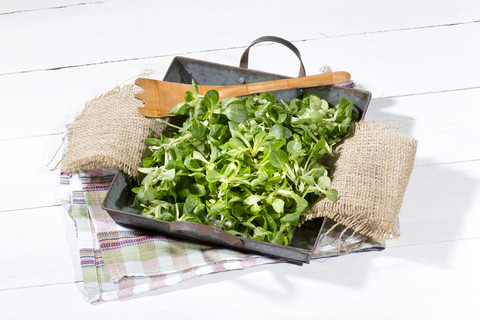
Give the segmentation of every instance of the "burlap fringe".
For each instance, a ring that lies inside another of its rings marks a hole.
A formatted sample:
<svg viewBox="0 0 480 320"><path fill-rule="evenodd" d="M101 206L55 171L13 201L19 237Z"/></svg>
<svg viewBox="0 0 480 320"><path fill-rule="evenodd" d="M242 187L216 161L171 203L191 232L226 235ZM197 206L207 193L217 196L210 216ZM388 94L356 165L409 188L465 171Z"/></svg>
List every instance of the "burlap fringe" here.
<svg viewBox="0 0 480 320"><path fill-rule="evenodd" d="M396 224L402 201L414 163L417 146L417 141L393 128L371 121L361 121L353 126L345 139L335 149L332 157L327 158L323 164L332 168L332 188L338 189L339 197L335 202L324 199L317 202L305 216L304 221L320 217L326 217L362 235L378 240L397 238L399 235Z"/></svg>
<svg viewBox="0 0 480 320"><path fill-rule="evenodd" d="M67 149L59 166L65 171L74 171L87 170L102 167L116 167L122 170L137 180L140 176L137 170L141 165L142 159L146 152L145 138L159 135L166 131L166 125L150 118L143 117L136 109L144 104L133 96L137 93L141 93L143 89L133 83L120 87L119 85L110 91L87 102L83 110L75 119L67 130L68 142Z"/></svg>

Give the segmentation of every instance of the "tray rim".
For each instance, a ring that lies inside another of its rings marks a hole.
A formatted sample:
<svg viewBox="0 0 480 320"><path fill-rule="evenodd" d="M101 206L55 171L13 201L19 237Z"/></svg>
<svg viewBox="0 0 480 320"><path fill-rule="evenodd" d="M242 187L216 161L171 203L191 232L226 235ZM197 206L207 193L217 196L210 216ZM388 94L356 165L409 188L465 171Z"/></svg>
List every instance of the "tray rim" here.
<svg viewBox="0 0 480 320"><path fill-rule="evenodd" d="M278 259L282 259L296 263L309 263L313 253L320 239L321 234L327 218L316 218L322 222L317 222L321 224L311 249L283 245L252 239L244 238L232 235L243 243L243 246L239 246L224 244L219 244L192 238L181 234L165 232L165 233L159 231L152 228L145 228L156 233L179 239L184 239L190 241L219 246L234 250L244 251L265 256L274 257ZM152 224L157 224L170 225L170 222L160 220L142 215L114 209L110 208L106 204L111 195L115 181L122 175L123 175L129 179L135 180L133 178L121 170L116 173L108 190L104 200L101 205L102 210L105 210L116 223L127 227L134 228L135 226L128 224L118 222L117 215L127 216L146 221ZM269 254L261 252L245 247L245 243L250 243L272 248L303 254L306 258L301 260L273 254ZM226 232L216 227L204 225L192 222L178 221L176 223L189 224L196 224L204 226L208 228L215 229L224 232ZM146 229L139 226L137 226L137 229Z"/></svg>
<svg viewBox="0 0 480 320"><path fill-rule="evenodd" d="M221 246L235 250L246 251L257 254L271 256L296 263L309 263L312 257L314 251L320 240L320 236L326 222L326 218L317 218L322 220L318 233L311 249L302 248L276 244L252 239L247 239L232 235L234 237L238 239L244 244L246 242L293 252L300 253L305 255L305 259L298 260L248 249L243 246L225 245L210 242L211 245ZM177 62L186 70L185 64L194 63L208 65L254 75L258 75L271 76L277 78L291 78L287 76L254 69L249 69L208 61L181 56L174 56L165 74L165 78ZM101 208L107 212L117 222L114 217L119 214L128 216L154 223L169 224L169 222L163 221L133 213L108 208L105 204L110 194L113 183L121 173L126 174L119 170L114 179L101 206ZM363 94L365 99L365 105L361 115L357 121L363 120L366 114L372 98L372 93L368 91L355 88L344 87L336 85L324 86L333 88L336 90L358 94ZM207 241L203 241L183 235L168 233L163 233L153 228L150 230L158 234L165 234L177 238L204 243L210 243ZM204 226L224 232L223 230L210 226L198 224ZM321 87L314 87L304 88L305 91ZM193 222L185 222L181 221L180 223L195 223ZM132 228L136 227L133 225L127 225ZM109 213L113 211L113 216ZM146 229L139 226L137 228Z"/></svg>

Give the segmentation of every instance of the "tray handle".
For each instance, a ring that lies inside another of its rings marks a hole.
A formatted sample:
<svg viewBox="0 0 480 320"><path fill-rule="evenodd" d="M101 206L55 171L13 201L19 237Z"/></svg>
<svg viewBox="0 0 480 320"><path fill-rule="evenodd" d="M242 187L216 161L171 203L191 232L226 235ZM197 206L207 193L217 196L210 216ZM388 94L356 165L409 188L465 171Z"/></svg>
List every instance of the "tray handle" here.
<svg viewBox="0 0 480 320"><path fill-rule="evenodd" d="M170 232L174 233L178 233L178 235L192 233L201 234L209 238L213 238L229 245L239 247L244 245L243 241L239 238L231 234L219 229L205 225L195 223L180 221L174 221L169 223Z"/></svg>
<svg viewBox="0 0 480 320"><path fill-rule="evenodd" d="M248 68L249 51L251 47L258 43L263 42L275 42L283 45L287 47L294 52L300 61L300 67L298 77L302 77L306 76L305 68L299 50L290 42L282 38L274 36L265 36L258 38L251 43L243 53L240 60L240 68Z"/></svg>

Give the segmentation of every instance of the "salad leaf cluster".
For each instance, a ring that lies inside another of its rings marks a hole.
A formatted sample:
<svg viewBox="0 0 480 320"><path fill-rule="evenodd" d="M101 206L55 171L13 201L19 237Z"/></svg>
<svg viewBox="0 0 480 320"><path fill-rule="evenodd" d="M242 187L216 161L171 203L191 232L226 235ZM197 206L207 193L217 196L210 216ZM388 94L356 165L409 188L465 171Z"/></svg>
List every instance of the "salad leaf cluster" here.
<svg viewBox="0 0 480 320"><path fill-rule="evenodd" d="M292 229L298 225L301 217L320 196L336 201L337 191L330 188L331 180L325 167L319 164L318 160L321 156L332 153L332 147L347 131L350 124L356 120L356 114L352 112L353 104L343 98L335 107L314 94L305 94L302 99L276 101L274 95L266 93L238 98L226 98L219 102L219 93L211 89L203 96L199 95L197 86L193 82L193 90L186 93L184 101L173 108L169 113L188 116L186 120L173 137L146 138L152 155L143 159L143 167L138 170L145 175L139 187L133 189L137 199L143 207L143 215L166 221L187 221L205 224L216 227L237 236L280 244L288 245L292 238Z"/></svg>

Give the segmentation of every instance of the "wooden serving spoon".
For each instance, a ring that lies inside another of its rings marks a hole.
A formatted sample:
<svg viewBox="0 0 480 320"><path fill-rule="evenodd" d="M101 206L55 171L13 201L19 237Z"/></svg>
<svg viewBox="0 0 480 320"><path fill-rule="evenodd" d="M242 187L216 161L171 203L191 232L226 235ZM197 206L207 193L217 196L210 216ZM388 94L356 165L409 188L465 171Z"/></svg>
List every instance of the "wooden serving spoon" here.
<svg viewBox="0 0 480 320"><path fill-rule="evenodd" d="M330 85L343 83L348 81L351 77L349 73L340 71L303 77L284 79L231 86L208 86L198 85L199 93L203 95L210 90L216 90L219 94L220 100L227 97L236 97L258 93L268 92L281 90L305 88ZM144 106L138 108L139 112L146 117L158 117L171 116L168 112L176 105L184 100L185 91L193 90L191 85L175 83L143 78L138 78L135 83L143 88L144 92L139 94L135 94L135 97L145 102Z"/></svg>

